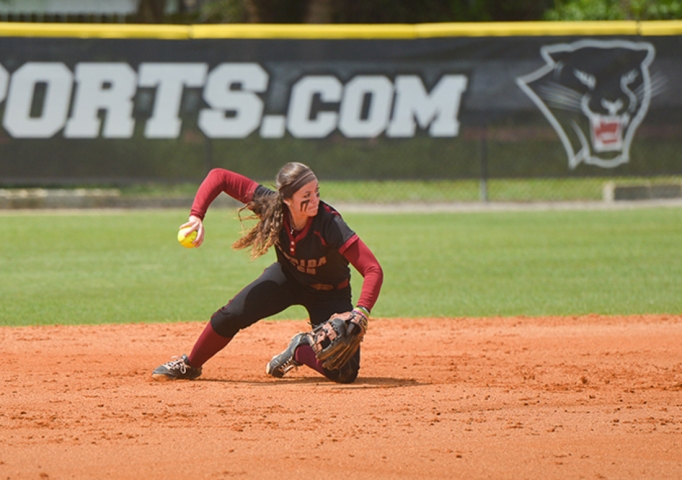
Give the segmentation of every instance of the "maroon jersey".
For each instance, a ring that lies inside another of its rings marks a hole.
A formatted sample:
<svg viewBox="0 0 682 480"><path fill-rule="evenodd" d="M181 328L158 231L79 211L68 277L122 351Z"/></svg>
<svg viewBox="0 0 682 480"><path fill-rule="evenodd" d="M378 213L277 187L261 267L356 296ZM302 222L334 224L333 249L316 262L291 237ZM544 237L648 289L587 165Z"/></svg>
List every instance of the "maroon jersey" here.
<svg viewBox="0 0 682 480"><path fill-rule="evenodd" d="M352 243L358 240L358 236L345 222L339 213L332 207L321 200L317 214L313 217L309 218L303 230L294 232L289 225L288 216L284 216L284 228L280 231L278 244L275 245L278 260L292 277L307 287L317 290L334 290L349 286L350 273L349 262L343 254ZM254 196L276 194L262 185L256 189Z"/></svg>

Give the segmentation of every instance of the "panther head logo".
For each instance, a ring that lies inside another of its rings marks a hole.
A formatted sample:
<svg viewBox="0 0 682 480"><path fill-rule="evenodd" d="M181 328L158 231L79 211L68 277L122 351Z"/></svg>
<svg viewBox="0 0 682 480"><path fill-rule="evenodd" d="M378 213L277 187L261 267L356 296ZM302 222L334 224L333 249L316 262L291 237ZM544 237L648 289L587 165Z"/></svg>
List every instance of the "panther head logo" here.
<svg viewBox="0 0 682 480"><path fill-rule="evenodd" d="M533 73L517 78L517 83L538 107L559 135L568 156L570 169L575 169L581 162L606 168L612 168L629 161L629 150L635 132L647 113L651 97L651 82L649 67L654 58L655 50L651 44L642 42L581 40L574 43L545 46L541 48L541 56L548 63Z"/></svg>

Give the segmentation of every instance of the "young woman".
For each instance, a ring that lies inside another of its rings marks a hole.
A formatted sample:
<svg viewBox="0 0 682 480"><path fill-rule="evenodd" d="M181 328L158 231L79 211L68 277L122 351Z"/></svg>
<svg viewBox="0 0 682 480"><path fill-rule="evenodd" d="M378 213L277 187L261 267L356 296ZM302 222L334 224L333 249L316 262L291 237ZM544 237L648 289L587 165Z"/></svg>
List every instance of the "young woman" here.
<svg viewBox="0 0 682 480"><path fill-rule="evenodd" d="M224 306L214 313L188 356L184 354L156 368L151 375L156 379L194 379L200 376L203 364L225 347L240 330L293 305L301 305L307 310L312 328L325 321L333 314L348 312L366 319L378 298L383 279L383 271L374 255L334 208L320 200L318 180L310 168L300 163L288 163L277 174L275 191L234 172L222 169L213 169L200 186L194 200L189 219L181 228L191 227L197 234L194 244L198 248L204 240L203 220L212 201L223 191L246 205L239 210L250 209L258 220L257 224L232 246L236 249L250 248L252 259L265 254L271 246L275 247L277 260L254 281L243 289ZM293 337L287 349L272 358L266 367L266 374L280 378L294 367L306 365L332 380L341 383L352 383L357 377L360 366L360 351L343 367L332 371L325 369L317 359L305 332ZM362 289L356 305L352 305L349 263L363 276Z"/></svg>

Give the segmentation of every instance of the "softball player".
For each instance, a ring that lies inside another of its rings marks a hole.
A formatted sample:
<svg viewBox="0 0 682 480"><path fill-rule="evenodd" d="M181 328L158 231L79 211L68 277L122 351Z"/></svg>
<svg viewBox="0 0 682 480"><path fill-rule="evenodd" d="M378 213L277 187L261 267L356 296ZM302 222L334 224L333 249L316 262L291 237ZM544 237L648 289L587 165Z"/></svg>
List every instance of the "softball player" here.
<svg viewBox="0 0 682 480"><path fill-rule="evenodd" d="M259 222L232 246L236 249L250 248L252 259L261 256L274 244L277 261L264 270L260 277L244 288L225 305L214 313L189 354L177 357L155 369L152 374L154 379L195 379L201 375L203 365L229 343L240 330L293 305L301 305L307 310L311 326L319 325L335 313L350 312L367 318L378 297L383 279L383 272L373 253L346 223L334 208L320 200L318 180L310 168L300 163L288 163L277 174L275 191L230 170L213 169L201 184L196 194L188 221L181 228L189 227L198 234L193 244L198 248L204 240L203 220L212 201L223 191L246 205L239 210L249 209L257 216ZM351 383L356 379L360 365L360 351L340 370L326 370L318 361L304 332L293 337L287 349L272 358L266 367L266 374L280 378L294 367L306 365L332 380L341 383ZM350 272L349 263L363 276L362 289L355 309L351 301Z"/></svg>

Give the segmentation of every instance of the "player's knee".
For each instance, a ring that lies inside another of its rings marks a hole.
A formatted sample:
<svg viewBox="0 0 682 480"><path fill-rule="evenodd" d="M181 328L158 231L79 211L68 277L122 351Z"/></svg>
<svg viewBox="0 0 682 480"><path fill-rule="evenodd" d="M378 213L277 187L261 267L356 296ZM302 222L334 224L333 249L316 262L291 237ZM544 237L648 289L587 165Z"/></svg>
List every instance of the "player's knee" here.
<svg viewBox="0 0 682 480"><path fill-rule="evenodd" d="M236 316L225 307L223 307L213 314L210 321L212 327L215 332L224 337L231 338L233 337L243 328L238 321L238 316Z"/></svg>
<svg viewBox="0 0 682 480"><path fill-rule="evenodd" d="M359 365L356 361L352 360L338 370L330 371L326 372L326 376L331 380L337 383L344 384L348 384L352 383L357 379L359 371Z"/></svg>
<svg viewBox="0 0 682 480"><path fill-rule="evenodd" d="M358 370L349 370L346 372L342 372L339 376L335 381L338 383L344 384L348 384L352 383L357 379L358 375Z"/></svg>

